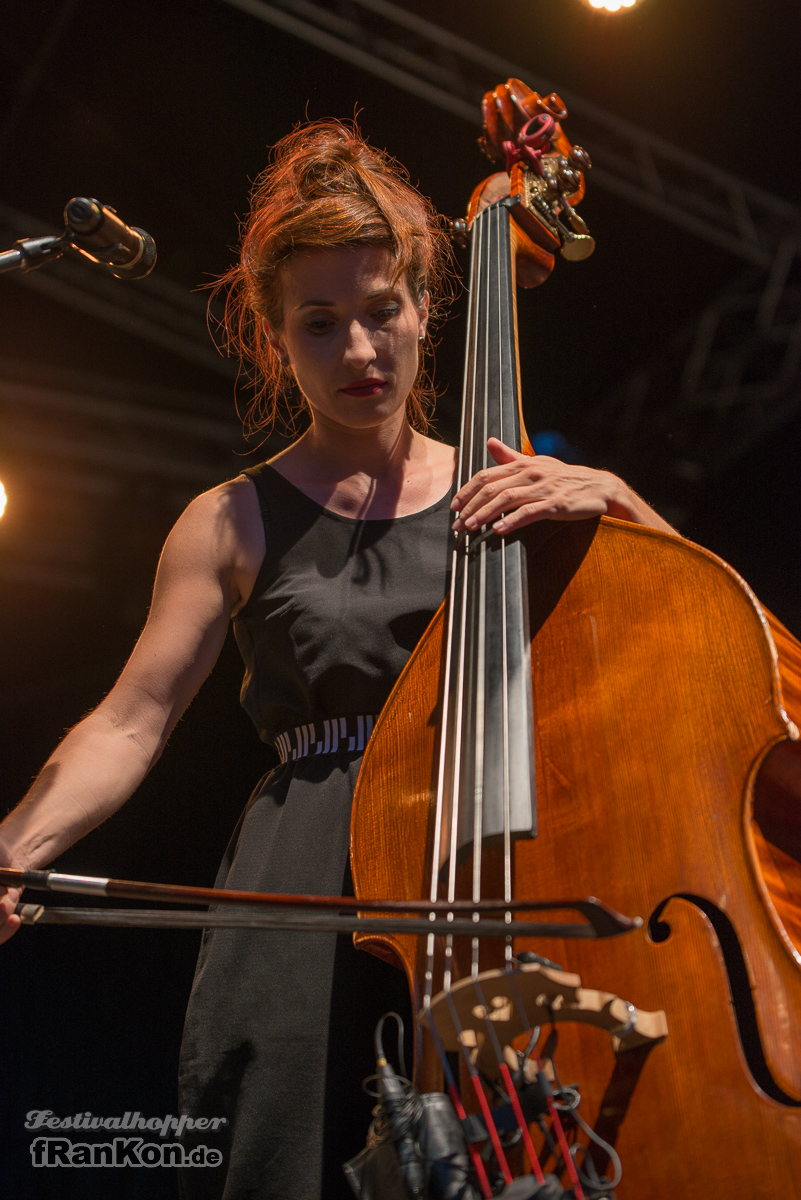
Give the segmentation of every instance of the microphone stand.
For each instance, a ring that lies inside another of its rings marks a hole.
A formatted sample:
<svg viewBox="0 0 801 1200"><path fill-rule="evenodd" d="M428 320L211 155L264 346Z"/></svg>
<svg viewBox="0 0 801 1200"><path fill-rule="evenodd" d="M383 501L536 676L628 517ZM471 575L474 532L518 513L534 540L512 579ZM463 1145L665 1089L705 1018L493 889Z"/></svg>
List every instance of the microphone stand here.
<svg viewBox="0 0 801 1200"><path fill-rule="evenodd" d="M62 234L33 238L20 239L15 244L15 248L0 253L0 274L15 270L30 271L57 259L72 248L66 228Z"/></svg>

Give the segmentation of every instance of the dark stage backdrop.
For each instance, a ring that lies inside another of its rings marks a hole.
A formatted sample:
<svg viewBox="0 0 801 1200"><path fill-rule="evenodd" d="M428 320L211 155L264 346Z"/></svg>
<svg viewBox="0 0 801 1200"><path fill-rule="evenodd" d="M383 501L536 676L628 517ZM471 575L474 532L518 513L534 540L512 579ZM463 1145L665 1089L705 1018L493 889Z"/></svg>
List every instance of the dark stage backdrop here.
<svg viewBox="0 0 801 1200"><path fill-rule="evenodd" d="M159 242L159 276L193 290L228 266L250 181L266 162L266 147L306 117L359 116L367 136L396 155L442 212L458 216L486 167L468 125L217 0L137 0L111 5L105 0L3 0L0 6L0 204L54 225L71 195L94 194ZM22 394L3 392L7 379L76 394L89 373L132 388L144 412L166 407L225 421L233 417L234 381L138 336L131 323L115 327L5 275L0 282L0 400L7 437L0 431L0 476L10 491L9 510L0 525L0 808L11 808L60 735L108 691L143 621L160 544L182 505L203 485L180 473L171 479L65 456L65 438L79 446L95 433L75 411L26 406ZM404 1L409 9L793 201L801 191L797 89L798 7L794 0L646 0L632 13L604 17L574 0ZM176 1113L175 1070L183 1014L198 942L190 933L24 930L0 951L0 1196L162 1199L177 1194L170 1170L33 1170L24 1115L34 1109L113 1116L136 1111L148 1117ZM591 175L583 212L599 242L595 258L576 268L562 262L545 288L520 298L522 364L530 431L558 429L584 461L606 465L586 426L596 404L624 377L666 343L739 269L725 253L594 189ZM61 870L209 885L237 814L270 760L237 705L240 668L231 642L152 775L121 813L58 860ZM694 488L652 493L646 471L631 480L687 534L730 560L789 628L801 633L799 454L800 416L794 415L731 467ZM441 434L453 438L463 337L459 299L438 350ZM266 454L232 432L219 479ZM140 445L137 421L116 422L109 455ZM183 462L192 457L175 430L165 434L161 452ZM94 493L66 491L65 477L86 471L98 481ZM584 141L578 121L568 128L574 140Z"/></svg>

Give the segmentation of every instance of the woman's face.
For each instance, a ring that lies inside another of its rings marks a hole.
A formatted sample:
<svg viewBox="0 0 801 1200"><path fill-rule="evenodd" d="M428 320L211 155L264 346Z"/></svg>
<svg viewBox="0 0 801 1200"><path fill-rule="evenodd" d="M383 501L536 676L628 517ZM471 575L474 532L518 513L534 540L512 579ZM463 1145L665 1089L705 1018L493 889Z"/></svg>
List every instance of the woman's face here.
<svg viewBox="0 0 801 1200"><path fill-rule="evenodd" d="M282 267L283 325L281 331L267 330L272 347L291 370L316 419L364 430L401 418L418 369L419 342L426 330L428 295L419 309L412 300L405 277L393 282L394 262L386 248L356 245L296 252Z"/></svg>

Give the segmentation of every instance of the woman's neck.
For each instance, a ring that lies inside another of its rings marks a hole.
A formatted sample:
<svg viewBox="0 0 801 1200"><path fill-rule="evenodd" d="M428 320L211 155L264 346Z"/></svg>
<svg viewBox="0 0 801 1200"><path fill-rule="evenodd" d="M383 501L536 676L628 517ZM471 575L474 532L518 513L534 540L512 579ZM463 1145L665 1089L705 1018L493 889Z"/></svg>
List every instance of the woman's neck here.
<svg viewBox="0 0 801 1200"><path fill-rule="evenodd" d="M406 419L377 427L363 430L347 428L315 415L314 423L288 451L300 467L302 463L318 481L336 482L360 476L382 483L388 483L397 476L403 476L412 464L425 457L425 439L411 428Z"/></svg>
<svg viewBox="0 0 801 1200"><path fill-rule="evenodd" d="M367 430L352 430L315 417L314 422L298 441L271 461L271 465L291 483L324 507L346 516L377 519L411 514L429 507L446 493L452 480L455 462L453 449L413 431L405 419L393 425Z"/></svg>

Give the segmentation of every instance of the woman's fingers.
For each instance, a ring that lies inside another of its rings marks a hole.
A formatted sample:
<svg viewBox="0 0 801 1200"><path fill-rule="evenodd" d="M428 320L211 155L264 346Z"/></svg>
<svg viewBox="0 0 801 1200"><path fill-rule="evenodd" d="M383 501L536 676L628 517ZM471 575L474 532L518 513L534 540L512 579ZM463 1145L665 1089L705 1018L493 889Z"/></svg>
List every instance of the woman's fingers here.
<svg viewBox="0 0 801 1200"><path fill-rule="evenodd" d="M492 523L497 532L507 533L536 521L547 519L576 520L606 514L609 510L609 499L614 478L606 472L570 464L545 456L530 457L518 454L496 439L490 439L487 447L498 465L479 471L457 494L452 505L457 514L453 529L473 531Z"/></svg>
<svg viewBox="0 0 801 1200"><path fill-rule="evenodd" d="M491 456L498 465L504 465L513 463L523 459L531 463L532 456L525 456L517 452L497 438L492 437L488 439L487 447Z"/></svg>
<svg viewBox="0 0 801 1200"><path fill-rule="evenodd" d="M474 531L501 518L502 514L509 514L525 505L545 498L537 495L535 487L522 485L516 487L513 482L505 481L482 491L474 497L473 501L460 512L454 525L456 529L466 528L470 531Z"/></svg>
<svg viewBox="0 0 801 1200"><path fill-rule="evenodd" d="M504 480L514 479L520 468L515 461L504 464L485 468L475 474L456 494L451 504L452 509L462 514L481 492L488 488L490 496Z"/></svg>
<svg viewBox="0 0 801 1200"><path fill-rule="evenodd" d="M16 931L20 927L21 921L15 912L21 893L19 889L11 889L0 894L0 944L6 942Z"/></svg>

